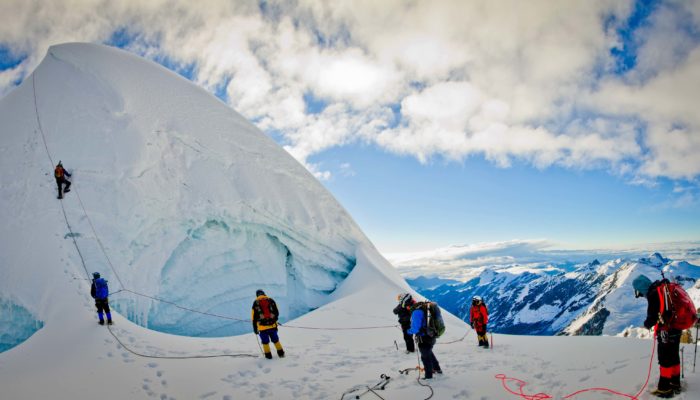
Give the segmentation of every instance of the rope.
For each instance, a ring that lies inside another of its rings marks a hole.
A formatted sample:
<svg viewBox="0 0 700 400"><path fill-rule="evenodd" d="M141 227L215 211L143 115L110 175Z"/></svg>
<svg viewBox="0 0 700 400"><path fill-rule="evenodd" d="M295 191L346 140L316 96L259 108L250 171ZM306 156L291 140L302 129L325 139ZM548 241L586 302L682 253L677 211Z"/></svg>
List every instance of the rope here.
<svg viewBox="0 0 700 400"><path fill-rule="evenodd" d="M125 345L117 336L112 330L109 324L107 327L109 332L121 346L129 352L137 356L145 358L164 359L201 359L210 358L233 357L231 358L241 357L258 358L257 355L248 354L244 353L234 354L226 354L191 356L162 356L150 355L137 352L130 348Z"/></svg>
<svg viewBox="0 0 700 400"><path fill-rule="evenodd" d="M418 360L418 364L416 367L403 369L404 370L399 370L398 372L403 375L404 374L408 376L410 371L415 370L417 371L417 376L416 380L419 385L425 387L427 387L430 391L430 395L423 400L428 400L433 397L434 393L433 389L429 384L425 384L420 381L420 373L421 369L420 364L420 360L418 354L417 355Z"/></svg>
<svg viewBox="0 0 700 400"><path fill-rule="evenodd" d="M152 296L134 291L129 289L125 288L119 291L128 292L138 296L140 296L171 305L175 307L189 312L201 314L219 318L241 322L251 322L251 319L244 319L226 316L207 312L189 308L179 305L173 302Z"/></svg>
<svg viewBox="0 0 700 400"><path fill-rule="evenodd" d="M35 109L35 113L40 134L48 157L51 164L51 169L53 166L53 160L47 144L46 138L40 120L37 102L36 91L35 78L35 74L32 74L32 83L34 102ZM81 260L81 263L85 271L89 280L90 276L84 258L77 243L75 236L76 236L68 220L66 211L62 201L60 203L65 222L70 234L70 236L77 251Z"/></svg>
<svg viewBox="0 0 700 400"><path fill-rule="evenodd" d="M289 325L278 323L278 325L287 328L291 328L313 330L331 330L329 331L338 330L364 330L375 329L394 328L400 326L398 325L375 326L359 327L313 327L303 326Z"/></svg>
<svg viewBox="0 0 700 400"><path fill-rule="evenodd" d="M441 342L435 344L437 345L443 345L452 344L464 341L469 332L467 329L467 332L459 339L447 342Z"/></svg>
<svg viewBox="0 0 700 400"><path fill-rule="evenodd" d="M88 214L84 205L77 189L73 189L79 201L81 207L88 222L90 226L94 236L111 269L118 281L121 287L125 289L125 287L109 257L100 239Z"/></svg>
<svg viewBox="0 0 700 400"><path fill-rule="evenodd" d="M362 393L354 396L358 399L368 393L371 393L383 400L385 400L382 396L377 393L376 390L384 390L386 386L392 378L384 374L380 375L381 380L373 386L363 385L359 385L352 388L348 390L342 394L340 400L344 400L345 396L354 392L356 392L362 389L367 389Z"/></svg>
<svg viewBox="0 0 700 400"><path fill-rule="evenodd" d="M531 395L524 393L524 387L528 384L524 381L516 378L509 377L504 374L498 374L494 377L501 381L503 388L512 395L517 396L525 400L545 400L554 398L550 395L542 392ZM576 391L561 398L563 400L569 399L583 393L600 391L605 392L632 400L639 400L639 396L647 386L650 379L656 345L656 328L652 342L652 349L647 376L643 385L635 395L631 395L613 390L608 388L600 387L589 388ZM507 381L515 382L518 387L518 391L516 392L507 385Z"/></svg>

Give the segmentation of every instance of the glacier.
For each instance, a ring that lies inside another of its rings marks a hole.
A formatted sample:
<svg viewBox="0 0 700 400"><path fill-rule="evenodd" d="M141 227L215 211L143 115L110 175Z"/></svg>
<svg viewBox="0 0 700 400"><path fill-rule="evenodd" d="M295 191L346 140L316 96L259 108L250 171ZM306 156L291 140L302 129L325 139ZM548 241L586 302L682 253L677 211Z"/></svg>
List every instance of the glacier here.
<svg viewBox="0 0 700 400"><path fill-rule="evenodd" d="M375 249L353 220L325 188L280 146L214 96L171 71L129 53L104 46L77 43L52 46L34 73L0 102L1 135L0 188L4 202L23 205L20 210L1 209L3 237L13 238L1 256L0 294L27 302L35 301L9 282L28 284L29 274L7 266L28 264L43 272L51 264L69 264L64 273L88 279L95 270L109 281L113 308L141 326L172 334L207 337L249 333L250 308L256 289L263 289L279 302L283 321L291 320L325 304L357 265L358 247ZM56 199L55 185L49 173L60 159L72 175L73 189L60 204ZM50 250L46 255L35 254L28 242ZM37 284L43 292L57 276ZM383 275L398 276L387 263ZM43 220L30 216L43 209ZM24 235L13 234L21 225ZM39 317L47 311L38 306Z"/></svg>
<svg viewBox="0 0 700 400"><path fill-rule="evenodd" d="M31 312L21 305L7 299L0 298L0 353L10 349L22 343L43 327L43 321L38 320Z"/></svg>

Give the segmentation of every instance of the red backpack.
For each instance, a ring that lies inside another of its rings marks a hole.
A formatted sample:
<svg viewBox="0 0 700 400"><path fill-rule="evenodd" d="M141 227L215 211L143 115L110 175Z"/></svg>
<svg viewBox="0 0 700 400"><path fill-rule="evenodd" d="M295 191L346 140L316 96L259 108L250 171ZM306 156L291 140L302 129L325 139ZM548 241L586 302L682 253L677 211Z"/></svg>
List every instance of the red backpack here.
<svg viewBox="0 0 700 400"><path fill-rule="evenodd" d="M272 309L274 302L272 299L265 297L256 300L256 305L257 311L259 318L258 322L262 325L272 325L276 323L277 317Z"/></svg>
<svg viewBox="0 0 700 400"><path fill-rule="evenodd" d="M658 286L657 289L660 300L660 308L662 315L671 315L667 317L666 324L672 329L683 330L691 328L695 324L698 319L697 315L697 311L693 302L687 293L680 284L673 282L669 282Z"/></svg>

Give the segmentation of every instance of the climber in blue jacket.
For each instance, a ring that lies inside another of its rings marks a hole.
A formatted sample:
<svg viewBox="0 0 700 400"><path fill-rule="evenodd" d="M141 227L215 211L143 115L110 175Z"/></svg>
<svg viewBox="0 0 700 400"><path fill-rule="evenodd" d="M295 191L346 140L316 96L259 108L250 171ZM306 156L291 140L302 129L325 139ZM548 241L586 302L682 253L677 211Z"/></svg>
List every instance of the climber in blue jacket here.
<svg viewBox="0 0 700 400"><path fill-rule="evenodd" d="M95 299L95 303L97 310L100 325L104 325L104 321L103 312L106 313L108 326L113 324L111 316L111 312L109 307L108 300L109 291L107 281L103 278L101 278L99 272L93 272L93 279L91 287L91 296Z"/></svg>
<svg viewBox="0 0 700 400"><path fill-rule="evenodd" d="M426 307L426 302L417 302L412 305L411 326L407 333L414 335L417 342L424 368L424 379L432 379L433 372L438 374L442 374L441 367L432 350L437 339L427 334L427 316L424 310Z"/></svg>

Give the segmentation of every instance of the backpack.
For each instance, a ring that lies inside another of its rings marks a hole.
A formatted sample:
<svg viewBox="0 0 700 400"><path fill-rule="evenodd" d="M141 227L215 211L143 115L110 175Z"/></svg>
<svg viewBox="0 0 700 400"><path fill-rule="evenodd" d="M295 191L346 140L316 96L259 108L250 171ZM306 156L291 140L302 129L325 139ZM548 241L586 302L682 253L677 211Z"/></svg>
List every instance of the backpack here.
<svg viewBox="0 0 700 400"><path fill-rule="evenodd" d="M426 302L423 306L423 310L425 314L426 326L426 334L431 337L438 338L445 332L445 326L444 321L441 314L441 311L437 303L431 302Z"/></svg>
<svg viewBox="0 0 700 400"><path fill-rule="evenodd" d="M262 325L274 325L277 321L277 317L273 311L273 306L276 310L276 307L273 300L267 297L256 300L255 305L257 314L259 318L258 322Z"/></svg>
<svg viewBox="0 0 700 400"><path fill-rule="evenodd" d="M104 278L99 278L94 281L95 289L95 299L100 299L98 300L106 299L108 296L108 287L107 282Z"/></svg>
<svg viewBox="0 0 700 400"><path fill-rule="evenodd" d="M62 178L64 175L64 171L62 167L58 166L55 169L55 178Z"/></svg>
<svg viewBox="0 0 700 400"><path fill-rule="evenodd" d="M660 300L660 312L665 316L667 325L672 329L683 330L691 328L698 320L697 311L692 301L687 293L680 284L673 282L667 282L657 287Z"/></svg>

